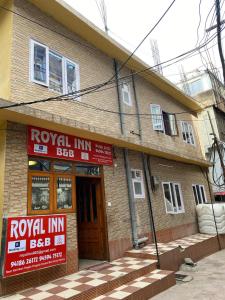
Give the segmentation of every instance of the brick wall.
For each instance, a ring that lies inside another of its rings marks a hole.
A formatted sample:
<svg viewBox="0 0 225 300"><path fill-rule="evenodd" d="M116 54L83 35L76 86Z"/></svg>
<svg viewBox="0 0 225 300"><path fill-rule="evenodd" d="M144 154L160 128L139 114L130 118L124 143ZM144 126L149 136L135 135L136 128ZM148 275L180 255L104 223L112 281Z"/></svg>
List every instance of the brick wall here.
<svg viewBox="0 0 225 300"><path fill-rule="evenodd" d="M194 197L192 189L192 184L203 184L205 188L206 196L208 201L210 201L210 196L207 181L203 174L198 166L185 164L155 157L151 157L150 164L152 172L152 176L156 176L159 182L159 184L155 192L152 193L152 197L154 217L156 225L156 231L160 230L174 227L179 226L183 224L196 223L195 202ZM185 211L185 213L172 215L165 212L165 206L163 192L162 182L173 182L180 183L182 192Z"/></svg>
<svg viewBox="0 0 225 300"><path fill-rule="evenodd" d="M38 9L27 1L23 0L15 0L15 11L41 24L40 26L14 14L13 41L11 83L12 96L11 100L19 102L45 98L52 96L58 96L59 94L51 91L46 87L34 83L29 81L29 47L30 39L34 39L46 45L52 50L78 63L80 67L80 77L81 89L98 83L103 82L113 76L114 72L113 61L111 58L66 29L51 18L46 16ZM84 107L83 104L89 104L115 112L119 111L118 105L117 92L114 83L113 88L81 97L81 102L76 101L50 102L32 105L33 108L37 108L96 127L96 130L103 129L109 132L120 133L120 123L119 114L97 111L89 107ZM181 155L183 154L194 157L202 157L197 134L195 134L196 142L196 147L184 143L182 139L180 120L191 120L196 118L188 114L177 115L179 135L178 137L171 137L153 130L151 116L141 116L141 124L143 131L143 141L155 147L161 147L162 145L170 151L177 151L178 147ZM187 108L180 104L139 76L135 76L135 82L139 107L142 114L150 114L150 103L158 103L166 112L188 112ZM122 102L121 106L124 113L124 121L125 135L137 143L140 143L139 137L130 131L138 132L138 124L134 99L134 93L132 85L131 78L124 80L129 82L131 92L132 106L128 106ZM130 69L124 68L121 72L120 77L132 74ZM56 31L70 38L68 39L61 35L52 31ZM196 122L193 122L194 128Z"/></svg>

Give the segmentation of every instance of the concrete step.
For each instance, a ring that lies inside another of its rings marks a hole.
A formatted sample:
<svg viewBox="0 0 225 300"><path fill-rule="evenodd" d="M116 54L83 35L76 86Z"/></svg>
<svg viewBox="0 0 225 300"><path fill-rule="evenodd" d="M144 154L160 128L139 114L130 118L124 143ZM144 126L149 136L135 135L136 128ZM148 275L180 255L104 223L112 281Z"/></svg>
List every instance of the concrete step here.
<svg viewBox="0 0 225 300"><path fill-rule="evenodd" d="M202 234L197 234L189 236L176 240L166 243L158 242L158 249L160 261L160 268L168 270L177 271L183 262L185 257L189 257L195 262L210 254L214 253L219 250L218 242L216 237L208 235ZM145 259L157 259L155 244L149 244L144 247L140 249L134 249L126 251L125 255L129 257Z"/></svg>
<svg viewBox="0 0 225 300"><path fill-rule="evenodd" d="M4 299L10 300L17 299L24 300L33 299L37 300L41 299L43 300L52 299L87 300L92 299L104 294L147 274L156 269L156 260L151 260L126 257L124 257L111 262L109 267L96 271L88 270L84 270L64 277L53 281L45 285L20 292Z"/></svg>
<svg viewBox="0 0 225 300"><path fill-rule="evenodd" d="M114 300L118 299L129 300L147 300L176 284L174 273L172 271L168 271L157 269L145 275L127 283L105 294L95 298L94 300Z"/></svg>

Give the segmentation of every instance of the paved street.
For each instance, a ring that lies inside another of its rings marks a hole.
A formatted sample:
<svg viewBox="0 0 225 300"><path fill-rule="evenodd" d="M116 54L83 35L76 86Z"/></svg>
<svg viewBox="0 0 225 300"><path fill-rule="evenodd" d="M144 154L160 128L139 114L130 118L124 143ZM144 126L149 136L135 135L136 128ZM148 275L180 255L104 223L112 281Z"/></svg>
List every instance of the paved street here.
<svg viewBox="0 0 225 300"><path fill-rule="evenodd" d="M191 271L179 272L182 273L187 274L193 277L192 281L185 283L179 283L174 286L166 291L156 296L151 299L158 300L188 300L192 299L201 300L224 300L225 298L224 283L225 285L225 249L205 258L198 263L195 271Z"/></svg>

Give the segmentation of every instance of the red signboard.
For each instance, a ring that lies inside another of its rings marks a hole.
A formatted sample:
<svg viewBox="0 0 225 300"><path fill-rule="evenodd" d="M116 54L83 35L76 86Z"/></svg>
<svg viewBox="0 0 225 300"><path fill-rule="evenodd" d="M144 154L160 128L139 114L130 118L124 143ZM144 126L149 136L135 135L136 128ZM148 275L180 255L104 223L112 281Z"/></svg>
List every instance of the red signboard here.
<svg viewBox="0 0 225 300"><path fill-rule="evenodd" d="M100 164L105 165L112 165L113 161L112 156L112 146L108 144L103 143L84 139L69 135L41 128L28 126L28 154L54 158L64 159L68 160L77 161Z"/></svg>
<svg viewBox="0 0 225 300"><path fill-rule="evenodd" d="M3 277L7 277L56 265L61 264L66 262L66 215L48 215L44 216L11 217L7 218L7 226L4 264Z"/></svg>

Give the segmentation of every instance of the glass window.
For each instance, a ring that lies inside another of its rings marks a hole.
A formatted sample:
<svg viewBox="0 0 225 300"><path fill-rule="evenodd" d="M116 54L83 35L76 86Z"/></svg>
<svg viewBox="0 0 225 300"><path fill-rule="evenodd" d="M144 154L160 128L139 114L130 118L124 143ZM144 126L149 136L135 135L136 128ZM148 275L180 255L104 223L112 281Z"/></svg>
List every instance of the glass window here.
<svg viewBox="0 0 225 300"><path fill-rule="evenodd" d="M34 80L35 80L42 83L47 83L47 48L41 44L35 43L33 45L33 73L32 75Z"/></svg>
<svg viewBox="0 0 225 300"><path fill-rule="evenodd" d="M32 191L32 198L31 202L32 210L49 210L50 208L50 178L47 176L32 176L32 187L31 185Z"/></svg>
<svg viewBox="0 0 225 300"><path fill-rule="evenodd" d="M134 198L144 198L145 196L144 186L143 179L142 170L135 169L137 170L132 169L131 171L132 181L134 196Z"/></svg>
<svg viewBox="0 0 225 300"><path fill-rule="evenodd" d="M127 83L123 83L122 86L122 98L124 103L130 106L132 105L129 86Z"/></svg>
<svg viewBox="0 0 225 300"><path fill-rule="evenodd" d="M171 193L170 185L166 183L163 184L164 194L166 209L166 211L169 212L173 212L173 207Z"/></svg>
<svg viewBox="0 0 225 300"><path fill-rule="evenodd" d="M101 167L92 165L78 164L80 165L76 165L76 174L79 175L87 175L100 176L100 168Z"/></svg>
<svg viewBox="0 0 225 300"><path fill-rule="evenodd" d="M49 52L49 88L61 93L63 93L63 81L62 64L62 57L53 53L54 52Z"/></svg>
<svg viewBox="0 0 225 300"><path fill-rule="evenodd" d="M150 107L151 111L151 115L153 127L154 130L159 131L164 131L164 126L162 113L160 105L155 104L151 104Z"/></svg>
<svg viewBox="0 0 225 300"><path fill-rule="evenodd" d="M54 161L53 165L53 169L55 172L64 173L69 173L67 172L71 173L72 171L72 163L65 161Z"/></svg>
<svg viewBox="0 0 225 300"><path fill-rule="evenodd" d="M76 86L76 65L71 62L67 60L66 63L66 72L67 86L66 93L70 93L76 91L77 87Z"/></svg>
<svg viewBox="0 0 225 300"><path fill-rule="evenodd" d="M194 197L195 199L196 205L201 204L203 204L207 202L207 200L205 194L204 186L202 185L194 184L196 185L192 185Z"/></svg>
<svg viewBox="0 0 225 300"><path fill-rule="evenodd" d="M166 212L169 213L175 214L178 213L182 213L184 212L184 208L182 195L180 185L181 184L169 182L167 183L162 183L164 196L165 204L166 208Z"/></svg>
<svg viewBox="0 0 225 300"><path fill-rule="evenodd" d="M62 161L54 161L43 159L29 158L29 176L28 199L28 214L36 214L55 213L63 211L74 212L75 208L75 198L74 194L75 180L75 176L68 174L72 174L73 166L72 162Z"/></svg>
<svg viewBox="0 0 225 300"><path fill-rule="evenodd" d="M49 87L50 89L60 93L61 94L71 93L79 89L79 65L73 62L62 56L57 54L52 51L46 46L32 40L31 39L30 72L32 81Z"/></svg>
<svg viewBox="0 0 225 300"><path fill-rule="evenodd" d="M170 127L171 135L177 135L178 133L177 131L176 118L174 114L168 114Z"/></svg>
<svg viewBox="0 0 225 300"><path fill-rule="evenodd" d="M190 144L195 145L195 143L193 131L192 125L187 122L183 121L181 122L182 132L183 139L186 143Z"/></svg>
<svg viewBox="0 0 225 300"><path fill-rule="evenodd" d="M202 90L203 92L203 86L202 81L203 80L199 79L192 82L189 82L189 86L191 94L191 95L195 95L201 92Z"/></svg>
<svg viewBox="0 0 225 300"><path fill-rule="evenodd" d="M57 195L57 209L65 209L72 208L72 179L67 177L57 177L56 181Z"/></svg>
<svg viewBox="0 0 225 300"><path fill-rule="evenodd" d="M40 159L30 158L28 163L29 165L29 170L38 171L44 171L49 172L50 170L50 161L42 159Z"/></svg>

